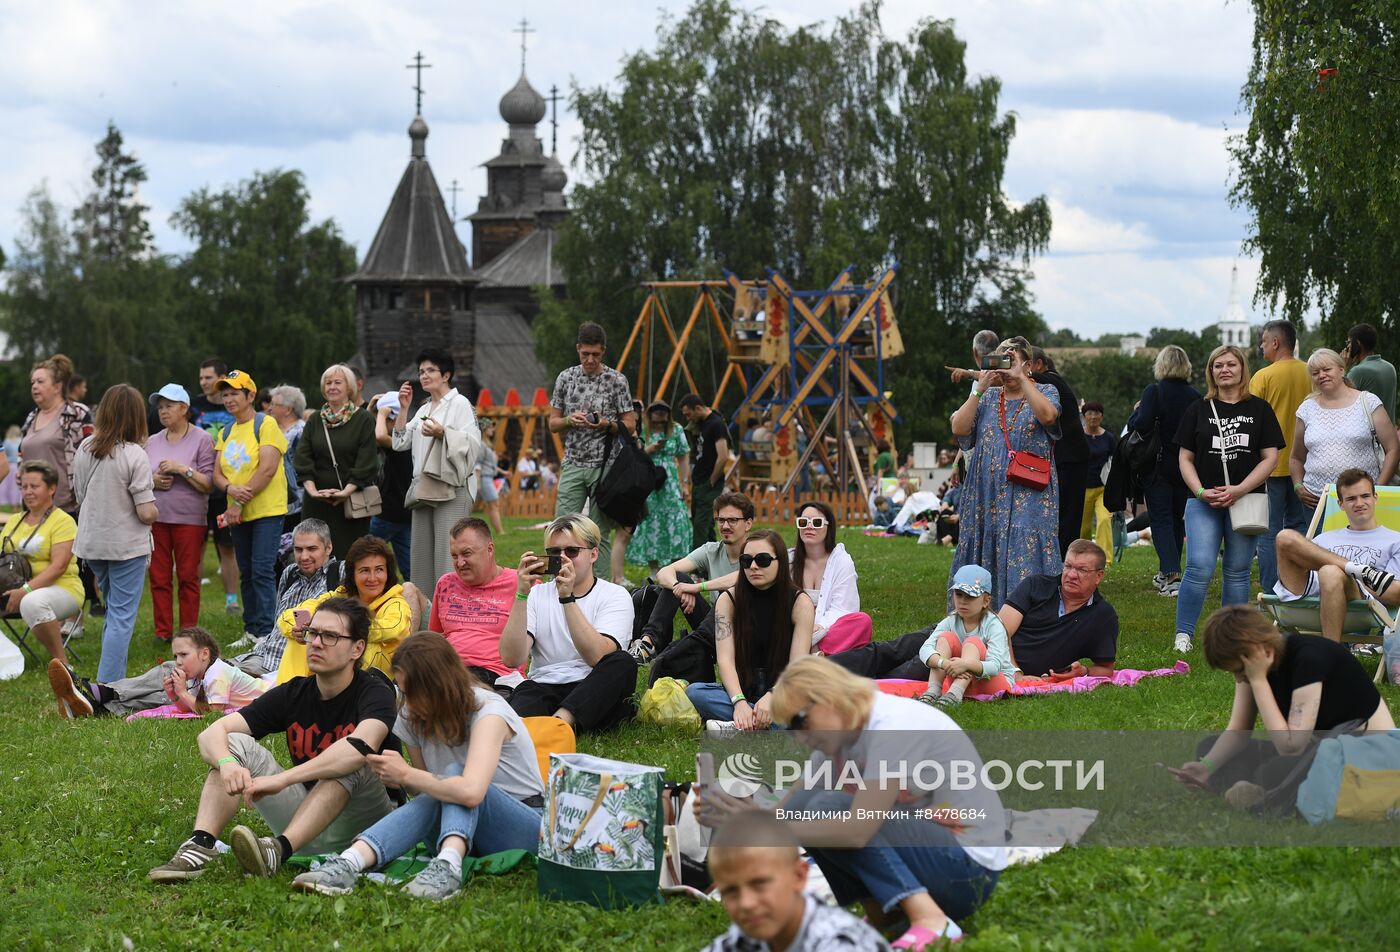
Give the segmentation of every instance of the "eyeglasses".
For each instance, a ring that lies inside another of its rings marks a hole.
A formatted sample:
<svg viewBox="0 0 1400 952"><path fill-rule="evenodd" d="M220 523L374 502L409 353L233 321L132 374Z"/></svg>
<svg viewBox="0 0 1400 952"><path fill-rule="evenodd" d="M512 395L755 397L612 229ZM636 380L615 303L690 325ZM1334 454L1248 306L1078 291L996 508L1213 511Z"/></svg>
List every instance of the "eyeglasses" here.
<svg viewBox="0 0 1400 952"><path fill-rule="evenodd" d="M557 556L562 555L572 560L578 556L581 552L586 551L586 547L576 546L569 546L560 548L546 548L545 552L547 556Z"/></svg>
<svg viewBox="0 0 1400 952"><path fill-rule="evenodd" d="M716 522L721 526L729 526L736 525L747 520L743 517L717 517Z"/></svg>
<svg viewBox="0 0 1400 952"><path fill-rule="evenodd" d="M1062 566L1062 571L1067 574L1084 575L1095 574L1102 571L1102 569L1096 568L1088 568L1076 566L1065 562Z"/></svg>
<svg viewBox="0 0 1400 952"><path fill-rule="evenodd" d="M299 644L308 645L314 640L319 640L323 646L332 647L337 644L340 640L349 638L349 636L333 631L308 627L299 631L294 630L290 637Z"/></svg>
<svg viewBox="0 0 1400 952"><path fill-rule="evenodd" d="M796 526L799 530L808 528L817 529L825 528L827 524L827 520L823 517L798 517L796 520Z"/></svg>
<svg viewBox="0 0 1400 952"><path fill-rule="evenodd" d="M809 705L790 717L788 725L789 729L795 731L800 731L805 729L811 706Z"/></svg>
<svg viewBox="0 0 1400 952"><path fill-rule="evenodd" d="M764 569L769 567L777 561L777 556L767 552L755 555L745 554L741 555L739 561L742 568L747 569L756 564L759 568Z"/></svg>

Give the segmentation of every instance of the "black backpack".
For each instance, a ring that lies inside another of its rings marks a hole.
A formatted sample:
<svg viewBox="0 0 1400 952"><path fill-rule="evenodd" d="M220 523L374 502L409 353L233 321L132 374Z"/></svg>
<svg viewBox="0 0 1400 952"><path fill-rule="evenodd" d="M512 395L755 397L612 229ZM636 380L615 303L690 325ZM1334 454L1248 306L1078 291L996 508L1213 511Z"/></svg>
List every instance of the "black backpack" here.
<svg viewBox="0 0 1400 952"><path fill-rule="evenodd" d="M652 492L664 485L666 474L664 469L654 464L634 435L624 432L608 445L599 476L592 493L594 505L618 525L634 528L647 517L646 500ZM608 457L613 457L610 467Z"/></svg>

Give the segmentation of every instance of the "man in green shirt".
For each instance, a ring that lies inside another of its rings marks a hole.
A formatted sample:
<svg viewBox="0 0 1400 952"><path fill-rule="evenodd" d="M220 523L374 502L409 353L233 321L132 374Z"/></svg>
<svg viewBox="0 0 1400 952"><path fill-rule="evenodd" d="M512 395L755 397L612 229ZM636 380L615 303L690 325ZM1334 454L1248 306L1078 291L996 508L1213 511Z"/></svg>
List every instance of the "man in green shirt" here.
<svg viewBox="0 0 1400 952"><path fill-rule="evenodd" d="M1378 397L1393 421L1396 417L1397 375L1394 365L1374 352L1379 338L1376 329L1371 325L1362 323L1351 328L1342 355L1348 368L1347 379L1359 389L1369 391Z"/></svg>

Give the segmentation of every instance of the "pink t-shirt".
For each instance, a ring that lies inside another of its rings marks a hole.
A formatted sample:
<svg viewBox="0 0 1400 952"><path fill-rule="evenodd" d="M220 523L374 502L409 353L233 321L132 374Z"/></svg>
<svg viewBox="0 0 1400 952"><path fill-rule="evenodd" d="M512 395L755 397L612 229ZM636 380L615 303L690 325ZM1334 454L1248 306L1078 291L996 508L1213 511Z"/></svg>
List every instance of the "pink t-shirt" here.
<svg viewBox="0 0 1400 952"><path fill-rule="evenodd" d="M162 461L168 459L184 468L192 469L211 482L215 462L213 440L207 432L191 425L179 442L171 443L167 438L167 430L161 429L147 440L146 451L154 473ZM169 490L155 490L155 499L159 512L158 521L167 524L206 525L208 518L209 496L196 490L182 475L176 475Z"/></svg>
<svg viewBox="0 0 1400 952"><path fill-rule="evenodd" d="M491 581L484 585L468 587L453 571L443 575L436 585L428 628L443 634L467 665L486 669L504 675L520 669L511 669L502 662L499 652L499 642L513 605L517 582L517 569L505 568Z"/></svg>

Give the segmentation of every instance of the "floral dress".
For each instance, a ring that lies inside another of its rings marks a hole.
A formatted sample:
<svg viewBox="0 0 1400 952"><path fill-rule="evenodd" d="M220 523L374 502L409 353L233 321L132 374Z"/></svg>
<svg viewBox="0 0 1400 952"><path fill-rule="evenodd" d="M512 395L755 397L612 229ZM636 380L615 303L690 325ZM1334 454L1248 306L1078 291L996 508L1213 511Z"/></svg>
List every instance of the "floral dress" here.
<svg viewBox="0 0 1400 952"><path fill-rule="evenodd" d="M631 564L645 565L653 561L663 566L684 557L691 551L691 518L682 493L676 459L689 453L689 443L681 426L673 421L661 449L650 458L665 469L666 481L662 487L652 492L647 501L648 515L637 527L627 548L626 559ZM648 446L652 438L648 435Z"/></svg>
<svg viewBox="0 0 1400 952"><path fill-rule="evenodd" d="M992 577L992 607L995 611L1026 577L1038 574L1060 574L1061 562L1058 535L1059 482L1054 465L1050 467L1050 484L1044 491L1011 483L1006 478L1008 455L999 420L999 402L1003 388L992 387L980 397L972 435L958 439L962 449L971 453L959 505L961 516L959 541L949 573L949 582L961 566L974 563L988 570ZM1051 459L1053 442L1061 437L1058 421L1048 428L1041 424L1024 398L1006 400L1006 424L1012 448ZM1038 389L1059 410L1059 395L1053 386L1039 383Z"/></svg>

